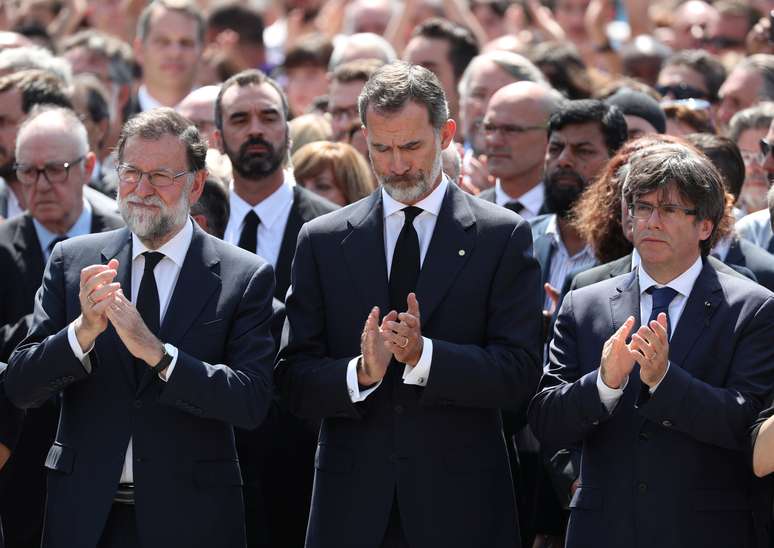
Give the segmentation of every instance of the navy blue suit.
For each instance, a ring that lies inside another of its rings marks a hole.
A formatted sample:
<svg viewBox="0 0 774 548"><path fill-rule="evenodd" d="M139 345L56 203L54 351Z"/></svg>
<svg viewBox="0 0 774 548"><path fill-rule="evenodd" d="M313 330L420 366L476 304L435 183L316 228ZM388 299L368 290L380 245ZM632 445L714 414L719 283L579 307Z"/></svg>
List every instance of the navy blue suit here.
<svg viewBox="0 0 774 548"><path fill-rule="evenodd" d="M118 279L126 296L131 294L131 236L127 229L70 239L56 246L44 274L43 285L36 297L33 325L27 338L13 353L6 375L6 392L13 403L23 408L39 405L61 391L61 416L56 438L45 462L49 472L43 547L95 546L102 532L119 480L130 435L133 441L135 495L138 533L144 547L243 547L245 543L240 467L236 455L232 425L253 429L262 422L271 401L273 346L270 330L274 286L272 268L261 259L204 233L194 224L194 234L160 330L159 338L180 349L175 369L166 384L149 368L139 381L135 380L133 359L111 326L100 335L89 355L91 372L75 357L67 339L67 325L81 313L78 298L80 270L86 266L119 259Z"/></svg>
<svg viewBox="0 0 774 548"><path fill-rule="evenodd" d="M352 404L345 379L348 362L360 353L360 335L371 308L377 304L384 315L389 307L381 190L356 203L307 223L301 231L292 270L292 288L286 303L290 339L279 355L275 378L292 411L305 418L322 419L311 513L306 543L308 547L367 548L381 545L393 501L397 500L403 530L411 547L518 547L518 529L500 409L522 411L534 391L540 371L540 309L539 266L532 256L529 225L515 214L469 195L449 184L417 284L423 336L433 339L432 368L425 388L402 383L403 365L391 365L382 384L362 402Z"/></svg>
<svg viewBox="0 0 774 548"><path fill-rule="evenodd" d="M622 396L611 414L600 401L596 383L603 343L632 315L639 320L639 287L636 271L568 293L559 313L551 346L549 367L530 406L529 421L539 439L547 446L562 447L582 445L580 486L572 498L567 547L657 546L667 548L740 547L753 546L753 501L750 495L751 472L748 460L748 429L774 383L774 345L770 344L774 325L774 294L756 284L718 272L705 262L674 331L669 348L670 369L651 399L639 399L640 383L636 364Z"/></svg>

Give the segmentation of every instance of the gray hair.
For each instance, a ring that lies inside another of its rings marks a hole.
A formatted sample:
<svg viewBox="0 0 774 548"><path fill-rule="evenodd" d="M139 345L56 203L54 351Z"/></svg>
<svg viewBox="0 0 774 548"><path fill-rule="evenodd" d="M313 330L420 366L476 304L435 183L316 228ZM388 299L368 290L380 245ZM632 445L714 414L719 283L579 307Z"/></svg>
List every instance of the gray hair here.
<svg viewBox="0 0 774 548"><path fill-rule="evenodd" d="M108 69L109 79L113 82L120 85L127 85L133 83L135 67L134 56L131 47L120 39L93 29L88 29L64 38L61 44L61 52L65 53L74 49L83 48L93 54L97 54L108 61Z"/></svg>
<svg viewBox="0 0 774 548"><path fill-rule="evenodd" d="M436 76L430 71L420 66L399 61L379 68L366 83L358 99L358 104L361 122L363 126L367 128L366 115L369 108L379 113L392 113L398 111L411 101L427 108L431 125L437 132L449 118L448 107L444 91Z"/></svg>
<svg viewBox="0 0 774 548"><path fill-rule="evenodd" d="M68 108L45 104L41 104L32 108L28 116L22 123L19 128L16 141L16 148L15 153L18 158L21 149L20 145L26 132L37 126L50 127L51 123L50 118L58 118L63 124L67 134L71 136L77 145L78 153L82 156L86 155L90 149L87 130L75 112Z"/></svg>
<svg viewBox="0 0 774 548"><path fill-rule="evenodd" d="M706 256L715 244L719 234L718 229L725 214L725 191L721 175L707 157L683 145L675 143L666 143L648 147L633 154L628 163L629 167L623 183L623 197L626 203L630 205L645 195L654 192L664 193L672 184L683 199L690 203L697 210L696 217L697 221L708 219L714 224L709 238L700 242L701 254Z"/></svg>
<svg viewBox="0 0 774 548"><path fill-rule="evenodd" d="M768 130L774 115L774 102L763 102L738 112L732 117L729 123L728 136L732 141L737 142L741 134L745 131L752 129L761 129Z"/></svg>
<svg viewBox="0 0 774 548"><path fill-rule="evenodd" d="M69 87L72 83L72 67L68 61L60 57L56 57L47 50L37 46L25 46L27 47L11 48L0 51L0 71L15 72L24 70L35 69L46 71L53 74Z"/></svg>
<svg viewBox="0 0 774 548"><path fill-rule="evenodd" d="M349 36L341 37L335 41L335 46L329 61L329 71L332 72L342 63L363 57L347 56L351 51L359 48L368 49L375 53L370 57L380 59L386 63L391 63L397 60L397 55L394 48L389 42L379 35L371 33L357 33Z"/></svg>
<svg viewBox="0 0 774 548"><path fill-rule="evenodd" d="M151 29L151 18L158 7L169 11L176 11L194 20L196 24L196 36L198 44L202 45L204 41L205 27L206 23L204 18L196 3L190 0L154 0L144 8L138 19L136 33L137 37L141 42L145 41Z"/></svg>
<svg viewBox="0 0 774 548"><path fill-rule="evenodd" d="M754 54L744 59L736 66L734 70L742 70L758 72L761 76L763 81L758 95L761 100L766 101L770 101L774 100L774 55L770 54Z"/></svg>
<svg viewBox="0 0 774 548"><path fill-rule="evenodd" d="M129 119L123 127L116 146L119 164L123 161L124 150L129 139L136 136L144 140L157 141L167 135L175 136L185 145L188 168L197 171L204 169L207 149L207 144L194 125L171 108L163 107L143 112Z"/></svg>
<svg viewBox="0 0 774 548"><path fill-rule="evenodd" d="M494 50L478 55L472 59L461 76L458 86L458 92L461 98L468 95L469 82L476 65L487 60L493 62L505 72L513 77L515 81L529 81L550 87L549 83L538 67L527 58L519 54L502 50Z"/></svg>

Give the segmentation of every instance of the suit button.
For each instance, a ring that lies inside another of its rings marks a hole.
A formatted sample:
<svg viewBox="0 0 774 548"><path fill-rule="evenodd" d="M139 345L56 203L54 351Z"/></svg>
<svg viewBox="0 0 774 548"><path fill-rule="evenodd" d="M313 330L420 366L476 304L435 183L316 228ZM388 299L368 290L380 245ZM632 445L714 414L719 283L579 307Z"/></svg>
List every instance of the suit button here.
<svg viewBox="0 0 774 548"><path fill-rule="evenodd" d="M592 423L593 426L598 426L599 424L599 420L594 420Z"/></svg>
<svg viewBox="0 0 774 548"><path fill-rule="evenodd" d="M397 404L394 406L394 410L396 414L403 414L404 410L404 406L401 404Z"/></svg>
<svg viewBox="0 0 774 548"><path fill-rule="evenodd" d="M646 432L640 432L639 435L639 439L642 441L648 441L649 439L649 434Z"/></svg>
<svg viewBox="0 0 774 548"><path fill-rule="evenodd" d="M673 425L672 421L667 419L667 420L662 421L662 424L664 427L671 428Z"/></svg>
<svg viewBox="0 0 774 548"><path fill-rule="evenodd" d="M647 484L643 482L642 482L638 484L638 491L642 494L646 493L648 488Z"/></svg>
<svg viewBox="0 0 774 548"><path fill-rule="evenodd" d="M135 400L133 403L133 404L136 409L140 409L142 406L143 405L141 400Z"/></svg>

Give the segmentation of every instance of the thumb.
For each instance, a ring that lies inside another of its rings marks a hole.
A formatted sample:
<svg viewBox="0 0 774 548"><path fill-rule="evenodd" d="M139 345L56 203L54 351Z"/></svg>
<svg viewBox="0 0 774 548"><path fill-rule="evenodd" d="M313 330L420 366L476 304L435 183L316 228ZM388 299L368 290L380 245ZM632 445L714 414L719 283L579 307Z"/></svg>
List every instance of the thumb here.
<svg viewBox="0 0 774 548"><path fill-rule="evenodd" d="M549 283L545 283L544 288L547 295L554 303L557 303L560 297L558 289L554 287Z"/></svg>
<svg viewBox="0 0 774 548"><path fill-rule="evenodd" d="M109 269L117 270L118 266L119 266L119 262L118 260L114 258L109 261L107 265Z"/></svg>
<svg viewBox="0 0 774 548"><path fill-rule="evenodd" d="M407 312L417 318L421 317L420 316L419 304L415 293L411 292L407 297L407 303L408 307Z"/></svg>

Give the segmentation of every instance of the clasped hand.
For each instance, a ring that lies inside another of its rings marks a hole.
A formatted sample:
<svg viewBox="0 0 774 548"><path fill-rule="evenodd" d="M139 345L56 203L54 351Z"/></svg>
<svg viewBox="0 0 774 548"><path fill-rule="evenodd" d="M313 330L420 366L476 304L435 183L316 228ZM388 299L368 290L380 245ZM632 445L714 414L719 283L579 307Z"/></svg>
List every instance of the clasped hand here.
<svg viewBox="0 0 774 548"><path fill-rule="evenodd" d="M606 386L616 389L620 388L626 377L630 374L635 362L640 364L640 381L650 387L654 387L661 381L666 373L668 362L669 345L666 314L660 313L657 319L646 325L642 325L631 337L631 341L627 344L626 340L635 322L635 318L630 316L624 323L604 344L600 368L602 379Z"/></svg>
<svg viewBox="0 0 774 548"><path fill-rule="evenodd" d="M412 366L416 366L422 354L423 346L419 306L415 293L410 293L407 297L407 310L403 312L391 311L379 322L380 311L378 307L374 307L367 317L361 337L361 366L358 370L358 382L362 385L370 385L379 382L384 376L390 361L393 355L397 361Z"/></svg>
<svg viewBox="0 0 774 548"><path fill-rule="evenodd" d="M122 292L120 283L114 282L119 262L113 258L107 265L91 265L81 270L79 297L81 308L81 314L77 319L75 325L76 336L83 351L91 347L98 336L107 328L108 322L112 324L127 349L134 357L142 360L152 366L158 363L163 355L163 345L148 328L136 308Z"/></svg>

